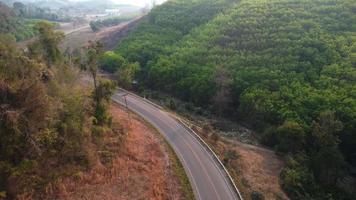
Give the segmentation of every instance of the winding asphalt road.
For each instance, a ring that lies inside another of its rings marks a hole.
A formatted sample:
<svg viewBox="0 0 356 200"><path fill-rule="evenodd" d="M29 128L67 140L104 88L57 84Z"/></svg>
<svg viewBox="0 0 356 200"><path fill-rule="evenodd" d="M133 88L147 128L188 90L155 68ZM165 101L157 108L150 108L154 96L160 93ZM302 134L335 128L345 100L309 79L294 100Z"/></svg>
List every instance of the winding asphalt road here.
<svg viewBox="0 0 356 200"><path fill-rule="evenodd" d="M119 90L113 95L112 100L123 105L125 105L124 95L126 97L128 108L141 116L146 120L157 128L170 144L181 161L190 180L196 200L232 200L239 199L226 174L219 164L207 150L191 132L168 113L156 106L149 103L142 98L124 91Z"/></svg>

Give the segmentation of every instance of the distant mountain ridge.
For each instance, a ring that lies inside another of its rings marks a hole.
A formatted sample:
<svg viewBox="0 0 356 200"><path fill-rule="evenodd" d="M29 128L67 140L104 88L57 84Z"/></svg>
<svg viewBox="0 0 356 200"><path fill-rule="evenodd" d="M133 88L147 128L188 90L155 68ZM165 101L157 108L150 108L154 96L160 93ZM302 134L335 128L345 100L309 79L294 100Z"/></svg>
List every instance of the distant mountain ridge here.
<svg viewBox="0 0 356 200"><path fill-rule="evenodd" d="M12 6L14 2L21 2L25 4L29 4L33 5L37 7L44 8L57 9L69 7L74 7L83 9L94 8L101 8L105 9L114 8L118 8L123 7L127 8L134 9L134 8L139 9L139 7L133 5L127 4L117 4L110 0L88 0L80 1L60 0L3 0L1 1L9 6Z"/></svg>

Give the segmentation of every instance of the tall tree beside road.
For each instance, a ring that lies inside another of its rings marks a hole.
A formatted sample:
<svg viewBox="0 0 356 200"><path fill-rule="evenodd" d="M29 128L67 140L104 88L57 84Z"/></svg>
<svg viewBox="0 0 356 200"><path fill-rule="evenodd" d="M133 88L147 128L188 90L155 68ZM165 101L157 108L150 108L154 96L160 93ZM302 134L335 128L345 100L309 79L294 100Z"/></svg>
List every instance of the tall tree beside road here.
<svg viewBox="0 0 356 200"><path fill-rule="evenodd" d="M94 87L96 90L98 83L97 84L98 79L97 77L99 66L99 61L103 53L103 45L99 42L94 42L90 41L88 46L86 50L86 55L84 55L84 61L82 64L84 69L85 69L89 71L93 79Z"/></svg>
<svg viewBox="0 0 356 200"><path fill-rule="evenodd" d="M51 24L47 22L39 22L36 26L37 31L38 29L39 35L39 40L34 42L31 44L29 46L30 53L32 57L37 57L37 58L46 60L47 66L51 66L57 64L62 61L63 57L61 52L59 48L59 44L64 37L64 33L55 31L53 29L53 24ZM39 58L41 56L44 58Z"/></svg>

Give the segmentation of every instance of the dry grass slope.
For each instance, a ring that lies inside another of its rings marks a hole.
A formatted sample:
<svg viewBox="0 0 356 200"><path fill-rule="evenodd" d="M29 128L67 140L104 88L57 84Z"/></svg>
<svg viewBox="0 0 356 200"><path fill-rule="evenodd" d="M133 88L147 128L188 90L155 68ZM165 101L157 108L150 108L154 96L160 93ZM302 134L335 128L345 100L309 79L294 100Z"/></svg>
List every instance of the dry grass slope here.
<svg viewBox="0 0 356 200"><path fill-rule="evenodd" d="M121 136L114 134L104 135L104 142L98 146L105 146L104 150L100 152L93 169L87 172L79 172L72 177L63 179L48 187L47 194L44 199L69 199L73 200L90 199L110 200L115 199L125 200L138 199L136 200L145 199L159 200L170 199L189 199L189 194L186 194L184 187L181 183L180 174L177 174L176 166L178 161L172 155L168 146L155 130L139 117L132 113L128 114L124 108L115 104L111 104L111 113L114 118L114 125L120 133L125 132L125 136ZM121 145L118 143L119 137L125 137L125 142Z"/></svg>

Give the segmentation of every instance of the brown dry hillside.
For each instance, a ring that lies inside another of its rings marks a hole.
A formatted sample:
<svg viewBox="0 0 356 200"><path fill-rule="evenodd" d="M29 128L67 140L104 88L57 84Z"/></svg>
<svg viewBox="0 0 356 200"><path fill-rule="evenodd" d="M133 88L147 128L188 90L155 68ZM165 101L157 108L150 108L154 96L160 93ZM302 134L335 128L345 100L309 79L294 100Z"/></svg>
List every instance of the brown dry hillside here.
<svg viewBox="0 0 356 200"><path fill-rule="evenodd" d="M114 123L120 123L121 127L126 133L124 144L119 148L115 154L107 157L103 156L95 162L95 166L90 172L79 173L74 177L64 179L60 181L54 186L48 188L48 194L45 199L62 199L79 200L83 199L100 200L108 200L115 199L119 200L146 199L150 200L179 199L191 199L191 190L182 180L181 169L177 159L165 142L155 130L138 116L132 113L128 114L124 108L116 104L112 104L110 108ZM115 143L116 135L106 135L104 145L109 149L117 148ZM109 157L111 161L110 165L103 164Z"/></svg>
<svg viewBox="0 0 356 200"><path fill-rule="evenodd" d="M68 47L73 49L80 48L86 45L89 40L94 41L100 41L103 43L106 50L111 50L115 48L119 41L130 33L145 16L140 16L128 22L124 22L112 27L106 27L98 32L93 32L89 26L85 26L73 30L61 29L58 30L61 31L67 32L66 36L61 46L64 49Z"/></svg>

